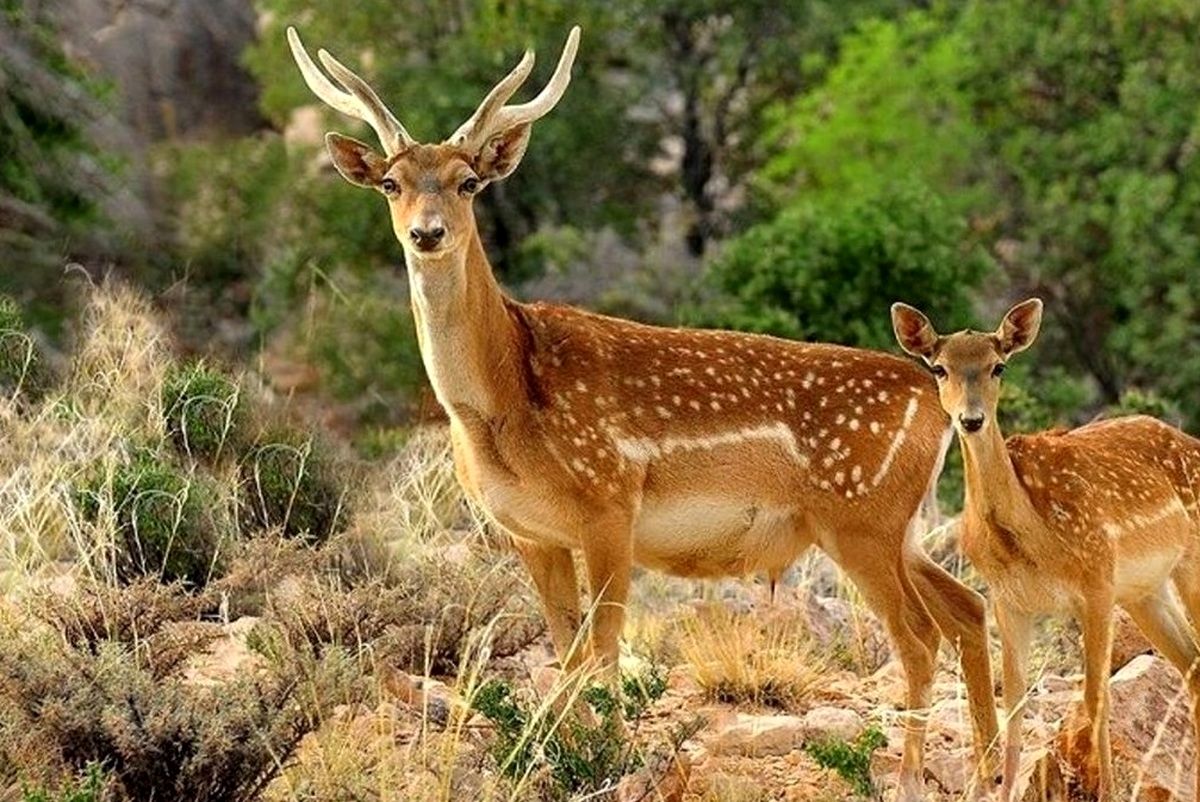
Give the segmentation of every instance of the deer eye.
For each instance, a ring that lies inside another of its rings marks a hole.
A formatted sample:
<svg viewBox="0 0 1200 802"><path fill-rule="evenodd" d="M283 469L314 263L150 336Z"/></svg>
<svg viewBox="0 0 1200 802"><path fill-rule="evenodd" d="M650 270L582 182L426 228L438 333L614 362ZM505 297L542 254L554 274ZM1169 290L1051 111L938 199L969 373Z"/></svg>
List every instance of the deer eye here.
<svg viewBox="0 0 1200 802"><path fill-rule="evenodd" d="M998 363L992 368L991 375L994 377L999 377L1003 374L1006 367L1005 363Z"/></svg>
<svg viewBox="0 0 1200 802"><path fill-rule="evenodd" d="M933 375L939 379L943 379L947 377L947 372L946 368L941 365L934 365L930 368Z"/></svg>
<svg viewBox="0 0 1200 802"><path fill-rule="evenodd" d="M398 183L393 179L389 178L385 178L381 181L380 186L381 190L386 194L395 194L398 190Z"/></svg>
<svg viewBox="0 0 1200 802"><path fill-rule="evenodd" d="M473 194L479 190L480 186L479 180L473 177L471 177L464 180L459 187L459 192L464 195L469 195Z"/></svg>

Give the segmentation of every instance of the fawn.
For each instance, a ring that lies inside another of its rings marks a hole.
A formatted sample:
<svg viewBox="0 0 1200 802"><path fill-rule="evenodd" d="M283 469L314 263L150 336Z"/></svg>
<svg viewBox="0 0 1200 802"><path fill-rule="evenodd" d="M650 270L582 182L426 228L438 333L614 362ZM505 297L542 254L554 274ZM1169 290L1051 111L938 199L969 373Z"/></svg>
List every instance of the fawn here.
<svg viewBox="0 0 1200 802"><path fill-rule="evenodd" d="M1026 667L1034 615L1065 612L1079 620L1084 638L1085 706L1089 727L1081 745L1088 755L1085 783L1098 789L1099 800L1112 798L1112 779L1108 693L1114 604L1125 608L1153 645L1183 673L1191 696L1194 729L1200 722L1200 676L1195 669L1200 654L1193 622L1200 621L1200 441L1147 415L1097 421L1076 429L1002 438L996 418L1001 379L1007 359L1032 345L1040 327L1042 302L1033 298L1011 308L995 333L964 331L941 337L923 313L899 302L892 307L893 328L903 350L925 361L936 378L941 402L957 432L967 473L961 547L991 589L1002 644L1003 694L1008 714L1001 797L1012 800L1021 747L1022 702L1027 691Z"/></svg>

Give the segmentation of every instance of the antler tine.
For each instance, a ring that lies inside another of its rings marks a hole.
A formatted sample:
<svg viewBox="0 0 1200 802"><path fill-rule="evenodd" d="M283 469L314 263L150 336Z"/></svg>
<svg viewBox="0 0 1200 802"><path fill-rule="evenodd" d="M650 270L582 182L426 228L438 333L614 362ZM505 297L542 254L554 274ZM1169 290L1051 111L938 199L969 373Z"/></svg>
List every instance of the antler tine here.
<svg viewBox="0 0 1200 802"><path fill-rule="evenodd" d="M325 76L308 55L295 28L288 26L287 36L293 55L306 83L316 96L331 107L349 116L365 121L375 130L387 155L393 155L414 142L403 126L383 103L378 96L362 79L339 62L325 50L319 50L318 56L329 71L348 91L344 91L336 86Z"/></svg>
<svg viewBox="0 0 1200 802"><path fill-rule="evenodd" d="M515 106L497 108L494 113L484 116L478 111L454 136L471 145L481 145L496 133L516 125L532 122L548 113L560 100L570 81L570 73L577 53L580 35L580 26L574 26L571 30L553 75L540 93L529 102ZM481 106L480 111L492 98L493 91ZM528 67L532 68L532 60L527 53L530 63Z"/></svg>
<svg viewBox="0 0 1200 802"><path fill-rule="evenodd" d="M527 79L535 63L535 55L533 51L527 50L518 64L490 91L471 116L451 136L447 141L457 144L464 143L470 136L472 131L481 125L485 126L494 113L505 104Z"/></svg>

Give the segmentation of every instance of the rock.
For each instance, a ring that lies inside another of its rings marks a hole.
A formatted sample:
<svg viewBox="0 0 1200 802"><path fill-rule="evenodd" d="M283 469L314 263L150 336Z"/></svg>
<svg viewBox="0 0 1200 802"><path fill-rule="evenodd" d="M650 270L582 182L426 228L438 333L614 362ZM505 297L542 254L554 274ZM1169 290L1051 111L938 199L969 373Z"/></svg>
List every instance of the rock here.
<svg viewBox="0 0 1200 802"><path fill-rule="evenodd" d="M851 741L857 738L863 730L863 722L858 713L848 709L833 707L818 707L806 713L803 718L804 733L805 740L834 740Z"/></svg>
<svg viewBox="0 0 1200 802"><path fill-rule="evenodd" d="M737 714L734 721L717 731L706 740L708 750L715 755L736 755L754 757L784 755L803 744L808 731L803 717L792 715L763 715Z"/></svg>
<svg viewBox="0 0 1200 802"><path fill-rule="evenodd" d="M256 37L256 14L253 4L238 0L70 0L61 4L60 21L69 52L90 64L115 84L124 119L136 138L145 141L210 134L247 134L263 126L257 105L258 86L241 63L242 52Z"/></svg>
<svg viewBox="0 0 1200 802"><path fill-rule="evenodd" d="M839 597L807 595L804 610L808 628L816 642L829 649L837 649L862 670L870 671L885 663L890 653L889 643L886 634L875 616L868 612L856 610L849 602Z"/></svg>
<svg viewBox="0 0 1200 802"><path fill-rule="evenodd" d="M686 753L681 752L674 755L666 756L634 774L622 778L618 785L616 793L616 802L683 802L684 796L688 789L691 770L690 759Z"/></svg>
<svg viewBox="0 0 1200 802"><path fill-rule="evenodd" d="M384 687L396 700L419 712L434 724L443 725L448 722L452 708L466 706L447 684L434 679L412 675L400 670L388 669L380 672Z"/></svg>
<svg viewBox="0 0 1200 802"><path fill-rule="evenodd" d="M682 664L669 670L667 678L667 686L669 692L683 696L695 696L703 693L703 689L696 680L690 667Z"/></svg>
<svg viewBox="0 0 1200 802"><path fill-rule="evenodd" d="M1121 607L1115 610L1114 625L1111 669L1114 674L1136 657L1153 651L1153 647L1129 615Z"/></svg>
<svg viewBox="0 0 1200 802"><path fill-rule="evenodd" d="M1179 672L1166 661L1153 655L1140 655L1135 657L1110 679L1112 713L1110 724L1117 798L1171 802L1194 802L1192 778L1196 746L1192 730L1188 696ZM1075 776L1084 778L1085 789L1093 781L1087 763L1091 753L1089 732L1081 701L1078 702L1060 731L1057 746L1058 754Z"/></svg>

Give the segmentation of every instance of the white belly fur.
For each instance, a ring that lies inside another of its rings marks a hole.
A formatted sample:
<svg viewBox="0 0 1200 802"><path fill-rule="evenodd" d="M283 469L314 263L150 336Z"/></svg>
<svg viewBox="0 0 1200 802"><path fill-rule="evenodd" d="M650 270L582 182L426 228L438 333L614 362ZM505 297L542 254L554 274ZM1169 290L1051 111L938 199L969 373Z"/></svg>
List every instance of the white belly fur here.
<svg viewBox="0 0 1200 802"><path fill-rule="evenodd" d="M727 497L695 496L688 498L644 504L634 523L634 555L638 563L669 572L691 575L736 575L758 570L785 569L808 545L795 535L795 509Z"/></svg>

